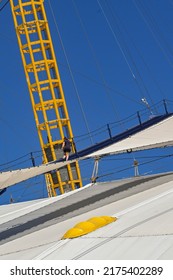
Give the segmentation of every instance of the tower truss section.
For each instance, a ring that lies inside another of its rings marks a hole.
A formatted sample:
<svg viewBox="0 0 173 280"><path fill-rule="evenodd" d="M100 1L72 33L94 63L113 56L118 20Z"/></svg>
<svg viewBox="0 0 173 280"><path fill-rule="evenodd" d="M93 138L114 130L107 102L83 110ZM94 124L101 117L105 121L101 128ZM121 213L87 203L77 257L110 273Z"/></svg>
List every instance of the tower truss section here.
<svg viewBox="0 0 173 280"><path fill-rule="evenodd" d="M10 3L14 21L18 42L23 64L29 91L32 106L40 143L43 155L43 163L47 163L59 159L63 157L62 144L64 136L68 137L72 145L72 153L75 153L75 146L73 142L73 134L70 121L60 77L50 33L44 5L44 0L10 0ZM54 196L77 188L82 187L82 183L78 161L67 165L59 170L45 175L48 194L50 196Z"/></svg>

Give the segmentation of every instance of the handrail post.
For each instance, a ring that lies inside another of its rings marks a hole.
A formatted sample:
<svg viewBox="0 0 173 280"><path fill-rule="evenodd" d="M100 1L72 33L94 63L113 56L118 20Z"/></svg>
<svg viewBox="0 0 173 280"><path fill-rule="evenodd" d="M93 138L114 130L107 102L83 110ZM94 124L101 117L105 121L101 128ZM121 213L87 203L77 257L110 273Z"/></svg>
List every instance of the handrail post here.
<svg viewBox="0 0 173 280"><path fill-rule="evenodd" d="M112 138L111 130L109 124L107 124L108 134L109 132L109 137Z"/></svg>
<svg viewBox="0 0 173 280"><path fill-rule="evenodd" d="M139 112L140 111L137 111L137 115L140 125L142 125L141 118Z"/></svg>
<svg viewBox="0 0 173 280"><path fill-rule="evenodd" d="M164 98L163 102L166 114L168 114L167 106L166 101Z"/></svg>

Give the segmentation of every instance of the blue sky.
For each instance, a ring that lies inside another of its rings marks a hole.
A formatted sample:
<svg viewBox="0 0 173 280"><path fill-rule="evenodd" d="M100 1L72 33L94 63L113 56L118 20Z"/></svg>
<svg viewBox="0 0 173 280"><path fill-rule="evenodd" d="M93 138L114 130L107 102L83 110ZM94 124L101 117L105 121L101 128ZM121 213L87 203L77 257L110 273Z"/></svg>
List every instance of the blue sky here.
<svg viewBox="0 0 173 280"><path fill-rule="evenodd" d="M67 0L45 0L45 5L56 56L75 139L78 150L104 139L108 136L106 129L108 123L120 122L112 133L117 133L127 128L120 120L124 119L140 110L145 109L145 104L141 102L141 98L146 98L150 106L164 99L173 100L172 96L173 80L173 0L168 0ZM11 14L9 3L0 13L0 35L1 39L0 50L0 128L1 132L0 159L1 171L8 167L12 169L32 166L30 155L32 151L37 164L41 164L41 153L31 105ZM142 166L139 166L140 174L149 174L172 170L172 157L160 160L160 156L172 154L173 150L169 149L159 150L107 158L100 165L99 174L104 176L99 180L110 180L135 175L132 166L134 158L138 158ZM8 202L11 195L17 201L46 196L44 177L42 176L10 188L0 199L0 204ZM84 180L91 177L93 162L82 162L81 167L84 184L90 180ZM97 131L97 135L88 138L88 133L96 130L103 127L104 133ZM169 110L173 109L173 103L169 102ZM67 58L72 75L71 77L66 58ZM61 36L61 41L57 31L57 25ZM0 2L0 9L6 1ZM158 161L151 163L151 161L157 159Z"/></svg>

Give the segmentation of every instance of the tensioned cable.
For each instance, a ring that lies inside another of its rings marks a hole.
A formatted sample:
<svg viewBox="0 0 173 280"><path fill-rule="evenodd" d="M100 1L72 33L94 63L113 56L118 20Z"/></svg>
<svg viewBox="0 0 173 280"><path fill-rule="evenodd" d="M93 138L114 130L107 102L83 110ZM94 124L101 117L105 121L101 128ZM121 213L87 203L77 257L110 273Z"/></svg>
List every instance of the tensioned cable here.
<svg viewBox="0 0 173 280"><path fill-rule="evenodd" d="M123 50L120 44L114 31L113 30L111 25L102 7L102 5L101 5L99 0L97 0L99 6L103 14L110 29L113 35L115 40L116 40L117 45L118 45L123 56L132 75L134 79L136 79L135 74L134 74L132 69L129 63Z"/></svg>
<svg viewBox="0 0 173 280"><path fill-rule="evenodd" d="M122 37L122 41L124 41L124 47L133 64L134 67L143 87L144 91L144 93L146 93L150 99L150 100L153 105L153 102L148 90L145 84L138 68L130 52L128 47L123 38L123 30L126 34L126 36L129 36L130 40L130 42L136 50L146 67L146 63L145 63L143 58L141 54L137 48L129 33L118 16L113 8L114 7L111 7L109 2L105 0L106 3L110 13L111 13L113 20L115 20L115 25L117 28L119 33L120 34L118 35Z"/></svg>
<svg viewBox="0 0 173 280"><path fill-rule="evenodd" d="M116 27L118 31L116 34L115 33L112 27L111 31L116 35L117 41L119 42L119 46L120 44L122 51L124 48L124 51L123 52L126 57L126 61L127 59L127 55L129 58L130 61L131 59L132 64L134 67L136 71L136 72L141 80L143 82L139 72L136 65L128 48L125 42L125 41L122 36L122 33L117 20L117 16L115 16L115 10L113 14L112 8L109 7L111 6L109 6L107 1L104 2L106 3L110 13L111 13L112 16L115 21ZM133 73L135 77L135 81L137 84L140 90L141 96L142 97L143 97L142 90L142 88L141 88L137 78L136 77L136 76L133 71ZM120 42L120 35L121 37L121 45ZM119 39L118 36L118 32L119 34ZM131 64L128 61L129 65ZM145 90L147 89L144 86ZM123 46L122 48L122 44L123 42ZM126 55L125 53L126 51Z"/></svg>
<svg viewBox="0 0 173 280"><path fill-rule="evenodd" d="M14 160L1 164L0 165L1 166L7 165L11 163L15 162L29 155L27 154L25 154L25 155L18 158Z"/></svg>
<svg viewBox="0 0 173 280"><path fill-rule="evenodd" d="M106 15L103 9L102 5L101 5L99 0L97 0L97 2L100 8L107 23L110 29L117 44L123 56L133 78L138 86L139 88L139 85L135 75L130 65L124 52L116 35Z"/></svg>
<svg viewBox="0 0 173 280"><path fill-rule="evenodd" d="M97 0L98 3L100 7L108 25L118 46L120 49L121 53L122 53L128 67L131 73L134 80L140 91L141 97L144 97L142 93L142 89L140 84L137 78L132 69L125 53L126 52L130 57L132 62L141 81L143 82L141 77L136 65L126 45L125 50L125 52L123 49L118 38L116 33L114 31L106 14L103 9L102 5L100 4L99 0ZM148 91L143 83L143 87L146 93L147 90ZM111 13L112 15L112 9L110 9ZM117 22L116 21L117 28L119 28L117 24ZM119 30L120 35L121 34L121 30ZM113 18L115 19L115 17L113 14ZM125 41L124 44L125 46Z"/></svg>
<svg viewBox="0 0 173 280"><path fill-rule="evenodd" d="M137 85L140 91L140 94L141 92L141 87L138 80L135 75L129 63L125 53L119 41L117 36L114 31L103 9L102 5L101 5L99 0L97 0L99 6L102 12L109 27L112 33L114 38L120 49L121 53L122 53L125 60L131 73L133 78ZM133 60L127 47L126 46L126 51L131 58L132 62L135 67L138 74L142 82L142 79L135 63ZM145 86L144 83L143 84L145 91L145 92L149 92L148 91ZM134 155L132 155L134 160L135 160ZM112 11L110 8L111 12L112 14ZM119 31L120 33L121 35L121 31ZM141 95L141 97L143 97L142 94Z"/></svg>
<svg viewBox="0 0 173 280"><path fill-rule="evenodd" d="M103 14L110 29L116 42L117 43L124 58L131 73L133 78L134 78L135 81L139 88L140 88L138 81L136 78L136 76L135 76L131 67L123 50L117 37L107 17L99 1L100 0L97 0L99 6ZM134 154L132 153L133 160L135 160Z"/></svg>
<svg viewBox="0 0 173 280"><path fill-rule="evenodd" d="M108 85L107 84L105 85L101 82L100 82L92 77L90 77L83 73L79 71L75 70L72 71L80 75L86 79L89 80L94 83L99 85L100 86L104 86L110 91L114 92L116 94L137 104L141 104L142 103L133 98L119 91L114 89ZM66 68L66 66L62 64L60 65L65 68Z"/></svg>
<svg viewBox="0 0 173 280"><path fill-rule="evenodd" d="M9 2L11 0L9 0L7 1L6 2L0 9L0 13L2 11Z"/></svg>
<svg viewBox="0 0 173 280"><path fill-rule="evenodd" d="M137 156L136 158L137 160L142 159L149 159L153 158L152 159L156 158L163 159L161 158L165 159L163 158L173 157L173 154L169 154L167 155L162 155L158 156L160 155L154 156L156 155L148 156ZM103 158L104 161L109 160L117 161L126 160L131 160L131 158L125 157L121 158Z"/></svg>
<svg viewBox="0 0 173 280"><path fill-rule="evenodd" d="M74 1L75 0L72 0L73 5L77 16L81 25L83 32L86 38L86 40L88 44L90 49L95 62L96 67L98 71L100 78L104 87L106 93L109 99L114 112L117 119L119 119L117 109L116 109L113 101L111 96L109 92L108 86L106 82L102 71L98 60L96 56L96 54L90 40L85 27L83 22L79 13L79 11Z"/></svg>
<svg viewBox="0 0 173 280"><path fill-rule="evenodd" d="M111 25L103 9L102 5L101 5L99 0L97 0L97 2L100 8L107 23L110 29L117 44L120 49L121 52L126 62L131 74L132 74L132 76L136 81L136 78L130 65L122 48L120 44L114 31L113 30Z"/></svg>
<svg viewBox="0 0 173 280"><path fill-rule="evenodd" d="M137 4L136 0L133 0L133 2L139 13L148 27L152 34L154 38L158 44L163 53L167 60L171 67L172 66L173 68L173 64L167 53L165 52L164 48L161 43L159 38L156 35L154 31L154 28L159 30L160 34L161 34L161 33L155 22L151 19L151 17L149 13L148 14L148 16L147 14L147 11L144 10L144 7L142 7L142 3L138 2ZM147 20L145 16L144 17L144 12L145 13L148 17L148 22ZM141 8L139 8L139 3L143 9L143 11L142 13ZM150 19L150 25L149 22L149 18ZM153 24L151 24L152 21L153 21ZM169 51L169 48L167 45L168 49ZM163 37L162 35L161 37ZM171 52L172 54L172 51Z"/></svg>
<svg viewBox="0 0 173 280"><path fill-rule="evenodd" d="M110 172L109 173L98 176L98 178L103 177L109 176L112 175L126 171L134 168L134 167L132 164L131 166L125 167L125 168ZM158 161L162 160L166 158L171 157L173 156L173 154L169 154L171 155L166 155L165 157L161 156L157 158L151 159L153 160L143 162L138 164L138 167L148 164ZM116 170L114 169L113 169L111 170Z"/></svg>
<svg viewBox="0 0 173 280"><path fill-rule="evenodd" d="M31 153L28 153L24 155L8 162L6 162L2 164L0 164L0 168L1 166L5 166L11 164L12 164L26 157L30 157L28 159L23 162L32 160L31 159ZM92 131L91 132L92 136L95 136L102 133L108 132L108 129L106 125L104 125ZM121 120L121 122L126 123L133 120L137 119L136 113L131 115ZM40 150L36 150L38 151L33 151L32 154L34 157L34 159L39 158L42 156L42 151ZM83 135L78 135L73 138L78 139L82 138L81 142L82 141L85 139L83 138L87 139L88 134L81 134ZM119 122L111 122L113 123L109 123L111 129L119 125ZM154 105L155 107L159 107L161 104L161 102L159 102ZM146 109L144 109L139 112L142 114L142 112L146 112ZM21 164L21 162L17 162L15 166ZM173 101L169 100L167 101L170 103L172 103ZM9 168L12 166L8 167Z"/></svg>
<svg viewBox="0 0 173 280"><path fill-rule="evenodd" d="M0 8L0 12L5 8L10 1L11 0L7 0L9 1L6 1L2 7ZM10 124L5 120L1 118L2 121L6 122L6 123L10 128L11 129L12 127L12 131L15 132L14 129L15 128L10 125L12 124ZM14 41L10 39L12 38L10 38L6 36L5 36L8 40L12 41ZM23 137L22 135L21 137ZM1 2L2 2L2 1L1 0ZM3 86L4 86L4 85L3 84ZM26 139L25 138L25 140L26 140ZM23 142L22 143L23 145Z"/></svg>
<svg viewBox="0 0 173 280"><path fill-rule="evenodd" d="M15 198L15 202L19 202L23 200L20 200L26 196L28 197L29 195L30 194L26 193L31 187L38 185L40 188L40 185L41 181L39 180L38 182L38 177L34 177L32 181L32 183L25 183L25 185L22 192L20 194L16 200ZM38 193L36 194L41 194L42 190L41 189L37 190L39 189L36 190L36 189L30 193L33 195L35 194ZM41 195L40 197L42 197Z"/></svg>
<svg viewBox="0 0 173 280"><path fill-rule="evenodd" d="M140 4L140 0L138 4L138 5L142 5L141 6L143 13L144 14L145 14L149 21L149 24L155 32L155 33L160 41L161 42L163 42L166 47L168 51L168 53L169 51L172 57L173 54L173 50L169 44L168 44L163 32L161 30L157 23L157 22L153 16L152 15L147 8L147 6L144 6L142 1L141 4Z"/></svg>
<svg viewBox="0 0 173 280"><path fill-rule="evenodd" d="M67 63L70 74L73 84L78 101L79 102L82 113L84 120L88 133L89 136L92 144L93 144L93 140L90 134L90 130L89 127L85 114L82 104L77 87L75 81L71 68L67 55L63 42L61 36L56 20L55 15L53 11L52 4L51 6L50 0L48 0L48 1L52 15L55 26L59 37L63 52Z"/></svg>
<svg viewBox="0 0 173 280"><path fill-rule="evenodd" d="M0 172L3 172L7 170L10 170L15 167L16 169L16 167L21 165L22 164L27 162L32 163L31 153L27 153L29 154L25 154L25 155L18 158L2 164L0 164ZM37 158L43 157L42 156L41 151L38 152L41 154L37 156L33 155L34 162ZM32 154L33 154L37 152L32 152Z"/></svg>

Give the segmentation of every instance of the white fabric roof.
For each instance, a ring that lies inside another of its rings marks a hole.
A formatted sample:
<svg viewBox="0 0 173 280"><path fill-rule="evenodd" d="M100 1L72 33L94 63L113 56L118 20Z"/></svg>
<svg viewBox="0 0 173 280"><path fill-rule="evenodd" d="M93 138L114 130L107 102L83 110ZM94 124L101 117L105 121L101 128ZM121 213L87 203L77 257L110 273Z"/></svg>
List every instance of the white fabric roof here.
<svg viewBox="0 0 173 280"><path fill-rule="evenodd" d="M28 168L15 170L13 171L9 171L0 173L0 189L3 189L7 187L15 184L26 180L31 178L51 171L62 167L66 165L68 163L64 162L56 162L58 163L53 162L51 163L35 167Z"/></svg>
<svg viewBox="0 0 173 280"><path fill-rule="evenodd" d="M164 120L129 137L102 149L78 159L80 160L99 156L103 156L111 154L118 154L133 151L149 149L168 146L173 146L173 116L172 116ZM3 189L7 187L23 181L28 179L62 167L68 164L68 162L53 162L45 165L29 168L5 172L0 173L0 189ZM69 161L70 163L75 161L76 160Z"/></svg>
<svg viewBox="0 0 173 280"><path fill-rule="evenodd" d="M120 141L100 150L93 153L89 155L89 157L104 156L102 155L113 154L118 154L127 152L134 151L142 150L155 148L168 146L172 146L173 144L173 116L170 117L160 122L131 136L125 139Z"/></svg>
<svg viewBox="0 0 173 280"><path fill-rule="evenodd" d="M103 206L99 208L77 215L56 223L43 229L38 230L28 234L27 232L22 236L13 240L0 245L0 259L13 260L27 259L48 260L102 260L131 260L129 259L138 260L173 260L173 210L172 206L173 194L173 179L170 178L169 182L163 184L164 176L161 180L157 187L146 190ZM84 236L77 238L68 240L61 240L61 238L66 231L77 223L88 219L94 216L99 216L102 215L107 215L119 217L117 221L113 223ZM16 220L16 216L23 214L25 220L25 215L33 210L48 203L54 203L56 199L64 200L66 195L56 198L38 202L33 201L33 207L24 202L17 205L0 206L0 216L8 221L12 219ZM67 195L73 197L77 191L85 194L85 188L75 191ZM149 186L153 183L153 179L144 183ZM144 185L140 183L136 188L141 189ZM5 207L5 215L2 209ZM3 229L4 220L1 225ZM14 210L12 207L18 207Z"/></svg>

